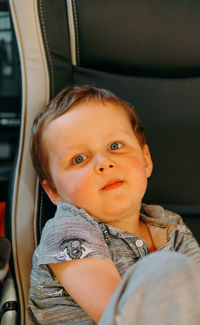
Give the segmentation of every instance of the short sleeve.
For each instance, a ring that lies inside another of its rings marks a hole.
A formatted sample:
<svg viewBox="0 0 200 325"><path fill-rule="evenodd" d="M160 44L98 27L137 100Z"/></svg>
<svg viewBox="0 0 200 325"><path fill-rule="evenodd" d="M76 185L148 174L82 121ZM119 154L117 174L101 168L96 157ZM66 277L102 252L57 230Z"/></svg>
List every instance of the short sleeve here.
<svg viewBox="0 0 200 325"><path fill-rule="evenodd" d="M190 257L195 261L199 263L200 263L200 247L197 241L190 230L187 226L182 220L182 218L180 218L179 223L173 233L172 236L174 240L174 249L179 252L184 254Z"/></svg>
<svg viewBox="0 0 200 325"><path fill-rule="evenodd" d="M40 243L38 249L38 265L56 263L89 257L98 257L110 260L112 260L110 255L109 250L102 233L97 220L88 215L83 209L79 209L67 203L62 202L58 207L54 218L49 220L46 224L43 230Z"/></svg>
<svg viewBox="0 0 200 325"><path fill-rule="evenodd" d="M159 205L151 205L143 204L142 208L149 218L149 217L154 221L150 221L154 223L160 222L159 223L162 228L167 227L169 230L168 234L170 242L169 242L171 249L177 251L190 257L196 262L200 263L200 247L197 241L190 230L187 226L183 221L180 215L171 211L165 209Z"/></svg>

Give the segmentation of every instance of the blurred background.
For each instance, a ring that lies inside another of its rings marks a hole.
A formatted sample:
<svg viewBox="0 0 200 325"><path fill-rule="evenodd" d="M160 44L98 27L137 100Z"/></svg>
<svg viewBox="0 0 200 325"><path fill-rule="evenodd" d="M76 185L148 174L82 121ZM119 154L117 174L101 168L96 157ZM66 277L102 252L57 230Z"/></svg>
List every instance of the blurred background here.
<svg viewBox="0 0 200 325"><path fill-rule="evenodd" d="M21 98L21 86L20 65L18 51L15 36L9 11L8 2L5 0L0 0L0 236L2 231L3 216L9 189L8 187L9 179L12 169L18 144L20 120Z"/></svg>

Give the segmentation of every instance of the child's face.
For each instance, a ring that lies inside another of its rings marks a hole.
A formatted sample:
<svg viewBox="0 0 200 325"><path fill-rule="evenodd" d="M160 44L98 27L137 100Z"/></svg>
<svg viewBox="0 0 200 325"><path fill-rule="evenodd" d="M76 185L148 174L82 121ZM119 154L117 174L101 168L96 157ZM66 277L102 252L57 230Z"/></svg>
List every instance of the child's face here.
<svg viewBox="0 0 200 325"><path fill-rule="evenodd" d="M57 205L61 200L75 205L79 208L83 208L91 215L104 222L112 224L117 220L138 214L141 206L141 201L145 192L147 184L147 179L150 175L152 170L152 164L147 144L142 149L133 131L129 117L123 108L108 102L104 104L97 101L89 101L91 102L81 103L68 112L54 120L49 124L43 134L43 140L48 152L50 170L56 191L50 189L45 180L43 185L47 193L52 201Z"/></svg>

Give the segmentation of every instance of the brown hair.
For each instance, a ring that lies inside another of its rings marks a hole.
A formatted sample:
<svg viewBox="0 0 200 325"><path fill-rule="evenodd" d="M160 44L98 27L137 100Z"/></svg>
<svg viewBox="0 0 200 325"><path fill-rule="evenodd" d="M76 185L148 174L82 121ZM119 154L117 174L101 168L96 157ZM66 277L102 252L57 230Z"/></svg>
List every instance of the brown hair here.
<svg viewBox="0 0 200 325"><path fill-rule="evenodd" d="M48 159L48 154L46 150L45 146L42 140L42 136L44 127L48 125L51 121L57 118L65 113L71 108L77 105L86 101L95 100L102 102L111 102L115 104L124 108L128 115L130 119L132 126L134 132L142 148L146 142L145 132L141 122L133 106L125 101L119 98L113 93L110 91L105 89L88 86L80 86L76 85L74 86L70 86L66 88L59 92L59 94L48 103L41 112L34 120L31 134L30 149L31 156L34 167L39 177L41 184L45 179L50 187L54 188L54 186L49 168Z"/></svg>

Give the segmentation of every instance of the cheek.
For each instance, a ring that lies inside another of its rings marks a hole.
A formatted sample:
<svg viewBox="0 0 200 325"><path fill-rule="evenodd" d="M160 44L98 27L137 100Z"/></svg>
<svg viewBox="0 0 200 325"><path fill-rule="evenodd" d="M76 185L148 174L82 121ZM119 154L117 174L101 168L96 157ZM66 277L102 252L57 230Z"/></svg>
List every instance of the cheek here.
<svg viewBox="0 0 200 325"><path fill-rule="evenodd" d="M147 182L147 177L144 160L136 157L127 157L125 161L124 159L124 169L126 170L127 176L127 177L132 179L132 181L136 184L137 182L137 186L142 186L140 187L146 186Z"/></svg>
<svg viewBox="0 0 200 325"><path fill-rule="evenodd" d="M123 161L123 168L132 173L139 174L146 174L144 159L143 161L142 157L140 158L132 156L127 156Z"/></svg>
<svg viewBox="0 0 200 325"><path fill-rule="evenodd" d="M67 186L69 190L69 194L70 198L72 201L72 203L77 204L80 202L80 203L90 194L88 194L92 188L92 180L91 173L84 169L73 172L71 172L68 178L67 182Z"/></svg>

